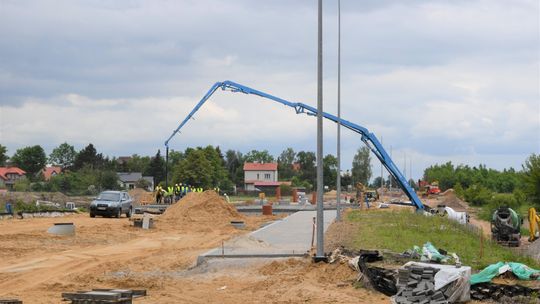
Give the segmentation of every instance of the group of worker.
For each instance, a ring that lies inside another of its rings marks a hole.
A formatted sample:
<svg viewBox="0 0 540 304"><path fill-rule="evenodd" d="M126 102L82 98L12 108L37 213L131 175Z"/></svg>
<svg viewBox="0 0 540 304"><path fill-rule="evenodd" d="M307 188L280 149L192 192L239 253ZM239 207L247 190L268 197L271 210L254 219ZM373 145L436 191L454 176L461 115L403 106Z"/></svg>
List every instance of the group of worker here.
<svg viewBox="0 0 540 304"><path fill-rule="evenodd" d="M156 204L162 204L165 199L165 203L172 203L171 201L167 201L168 198L174 196L174 202L178 201L188 193L191 192L203 192L204 188L200 187L196 187L189 185L183 185L182 183L178 183L173 186L167 187L167 190L159 184L156 188L155 191ZM219 188L215 187L214 190L219 194Z"/></svg>

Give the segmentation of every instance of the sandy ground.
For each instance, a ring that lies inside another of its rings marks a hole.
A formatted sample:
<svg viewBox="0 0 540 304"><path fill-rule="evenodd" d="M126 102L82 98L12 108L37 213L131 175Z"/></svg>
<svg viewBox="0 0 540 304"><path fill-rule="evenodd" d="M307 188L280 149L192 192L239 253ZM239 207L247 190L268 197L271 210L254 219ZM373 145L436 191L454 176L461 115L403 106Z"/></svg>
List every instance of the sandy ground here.
<svg viewBox="0 0 540 304"><path fill-rule="evenodd" d="M26 303L60 303L60 294L65 292L95 288L119 288L148 289L149 296L135 302L140 303L237 303L242 300L251 303L360 303L387 303L387 298L377 293L353 288L351 283L357 275L345 265L312 264L309 259L273 261L265 260L219 265L208 265L192 268L198 255L237 235L243 234L277 218L271 217L246 217L247 230L239 230L224 224L198 225L189 222L173 223L169 220L156 221L156 229L144 230L132 227L126 218L90 218L86 213L62 218L50 218L0 221L0 241L2 245L0 252L0 298L13 297L21 299ZM45 232L54 222L73 222L76 226L76 236L70 237L51 236Z"/></svg>

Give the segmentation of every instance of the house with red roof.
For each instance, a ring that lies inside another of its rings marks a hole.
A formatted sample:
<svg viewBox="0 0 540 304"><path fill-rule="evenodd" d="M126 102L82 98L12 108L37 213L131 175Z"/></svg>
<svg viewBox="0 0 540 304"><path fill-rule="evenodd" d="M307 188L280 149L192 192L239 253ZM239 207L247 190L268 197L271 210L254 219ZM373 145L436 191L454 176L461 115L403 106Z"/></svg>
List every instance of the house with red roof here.
<svg viewBox="0 0 540 304"><path fill-rule="evenodd" d="M45 180L48 181L54 176L59 174L62 172L62 168L57 166L49 166L51 167L47 167L42 170L42 173Z"/></svg>
<svg viewBox="0 0 540 304"><path fill-rule="evenodd" d="M12 190L15 182L20 179L24 177L26 173L25 171L17 167L0 167L0 187L2 188L6 188Z"/></svg>
<svg viewBox="0 0 540 304"><path fill-rule="evenodd" d="M251 191L262 190L265 188L270 188L275 189L281 184L278 180L278 163L249 163L245 162L243 167L244 173L244 182L246 191Z"/></svg>

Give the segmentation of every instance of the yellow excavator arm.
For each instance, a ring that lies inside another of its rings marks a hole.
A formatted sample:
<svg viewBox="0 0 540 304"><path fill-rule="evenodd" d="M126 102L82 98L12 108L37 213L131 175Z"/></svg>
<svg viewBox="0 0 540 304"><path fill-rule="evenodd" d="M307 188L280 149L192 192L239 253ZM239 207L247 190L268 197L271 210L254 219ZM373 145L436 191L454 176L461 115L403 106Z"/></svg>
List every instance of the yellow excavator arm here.
<svg viewBox="0 0 540 304"><path fill-rule="evenodd" d="M538 234L540 223L540 217L537 213L535 208L531 207L532 208L529 208L528 216L529 222L529 231L530 233L529 242L533 242L534 241L538 238Z"/></svg>

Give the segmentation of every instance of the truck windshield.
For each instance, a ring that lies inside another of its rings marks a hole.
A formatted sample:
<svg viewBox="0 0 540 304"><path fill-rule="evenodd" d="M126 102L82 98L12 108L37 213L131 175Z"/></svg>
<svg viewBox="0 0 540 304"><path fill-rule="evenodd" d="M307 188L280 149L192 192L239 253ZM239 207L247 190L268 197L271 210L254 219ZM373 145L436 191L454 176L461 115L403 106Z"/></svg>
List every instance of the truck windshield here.
<svg viewBox="0 0 540 304"><path fill-rule="evenodd" d="M101 193L97 198L97 200L118 201L120 200L120 194L118 193Z"/></svg>

